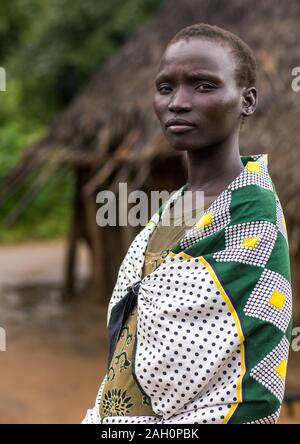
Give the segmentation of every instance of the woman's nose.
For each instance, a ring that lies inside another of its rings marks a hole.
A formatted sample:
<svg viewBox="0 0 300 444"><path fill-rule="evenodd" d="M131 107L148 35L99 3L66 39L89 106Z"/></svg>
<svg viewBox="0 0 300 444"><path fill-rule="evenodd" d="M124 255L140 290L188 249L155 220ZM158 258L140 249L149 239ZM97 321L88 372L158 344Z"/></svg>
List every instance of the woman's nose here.
<svg viewBox="0 0 300 444"><path fill-rule="evenodd" d="M191 103L188 97L187 92L182 89L184 88L179 88L172 96L171 100L168 106L169 110L169 111L174 112L187 111L191 110Z"/></svg>

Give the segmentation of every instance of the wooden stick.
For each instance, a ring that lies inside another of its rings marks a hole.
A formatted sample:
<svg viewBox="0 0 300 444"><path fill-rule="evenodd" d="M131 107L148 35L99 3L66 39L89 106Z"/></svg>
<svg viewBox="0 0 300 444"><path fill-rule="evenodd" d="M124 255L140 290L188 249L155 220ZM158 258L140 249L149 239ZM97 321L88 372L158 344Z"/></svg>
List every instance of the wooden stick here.
<svg viewBox="0 0 300 444"><path fill-rule="evenodd" d="M78 243L80 239L80 219L82 204L79 173L77 171L75 190L73 204L73 211L71 224L69 234L66 257L65 258L65 264L64 281L62 293L62 299L65 301L70 301L75 294L76 274L76 267L78 251Z"/></svg>
<svg viewBox="0 0 300 444"><path fill-rule="evenodd" d="M97 209L95 196L90 196L85 199L85 203L87 218L86 217L91 240L93 257L92 265L93 263L92 278L92 298L99 301L99 298L103 304L107 299L107 285L105 273L105 259L103 247L104 243L103 234L103 229L97 225L96 218L96 213Z"/></svg>

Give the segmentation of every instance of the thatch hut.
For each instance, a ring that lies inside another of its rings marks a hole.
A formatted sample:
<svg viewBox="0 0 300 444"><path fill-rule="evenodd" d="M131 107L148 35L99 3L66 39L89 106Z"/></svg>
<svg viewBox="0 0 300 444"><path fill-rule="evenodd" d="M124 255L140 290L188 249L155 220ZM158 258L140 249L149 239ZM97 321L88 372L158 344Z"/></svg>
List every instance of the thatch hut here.
<svg viewBox="0 0 300 444"><path fill-rule="evenodd" d="M2 195L17 187L38 168L41 172L32 187L17 204L10 216L11 221L16 220L37 191L56 169L68 165L76 175L76 188L74 200L73 221L70 227L69 248L66 263L66 291L71 295L74 284L74 266L78 239L84 239L90 247L94 266L93 275L94 289L103 301L107 301L116 278L117 269L129 243L138 229L127 227L99 227L96 223L96 195L101 189L117 191L119 182L127 182L129 190L142 189L148 192L152 189L175 190L185 182L185 170L182 155L174 152L163 138L152 108L152 101L154 90L154 78L160 57L168 40L182 27L199 22L208 22L224 27L238 34L254 49L258 60L259 107L249 126L246 122L241 135L241 154L261 152L269 153L270 170L285 211L294 270L294 287L300 289L300 279L296 272L300 257L300 213L298 159L300 124L300 94L291 90L292 68L300 65L300 3L296 0L285 2L274 0L254 3L248 0L165 0L155 18L131 37L118 53L114 54L86 86L72 103L58 115L50 126L47 134L36 144L28 148L22 160L9 174L2 185ZM110 254L111 250L119 252L117 256Z"/></svg>

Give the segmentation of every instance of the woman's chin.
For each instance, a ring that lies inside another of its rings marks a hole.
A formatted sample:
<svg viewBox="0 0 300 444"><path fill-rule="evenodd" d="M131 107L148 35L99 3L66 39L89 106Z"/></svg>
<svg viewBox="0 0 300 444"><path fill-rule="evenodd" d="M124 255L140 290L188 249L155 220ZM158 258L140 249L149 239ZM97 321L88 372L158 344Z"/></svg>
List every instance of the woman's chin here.
<svg viewBox="0 0 300 444"><path fill-rule="evenodd" d="M184 143L183 141L181 142L176 142L175 144L173 140L172 143L169 141L170 146L176 151L190 151L197 150L199 149L199 145L195 145L187 142Z"/></svg>
<svg viewBox="0 0 300 444"><path fill-rule="evenodd" d="M193 150L197 150L200 148L199 143L199 139L193 135L193 137L188 137L191 135L187 133L183 133L181 134L173 134L170 138L170 134L166 135L165 133L165 136L168 142L173 149L177 151L183 151L187 150L189 151Z"/></svg>

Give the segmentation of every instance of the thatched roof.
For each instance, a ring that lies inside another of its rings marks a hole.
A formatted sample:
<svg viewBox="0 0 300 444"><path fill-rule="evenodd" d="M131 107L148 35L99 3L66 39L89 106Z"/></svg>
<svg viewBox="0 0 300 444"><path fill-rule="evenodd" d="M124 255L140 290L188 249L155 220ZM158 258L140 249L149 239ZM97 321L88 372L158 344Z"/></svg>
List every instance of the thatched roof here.
<svg viewBox="0 0 300 444"><path fill-rule="evenodd" d="M259 71L258 76L259 104L257 112L243 128L240 145L242 154L261 152L269 153L270 169L276 188L285 210L292 248L298 248L300 241L300 201L298 197L300 186L300 176L298 172L298 158L300 126L300 95L291 89L291 69L300 64L300 2L296 0L285 2L278 0L266 0L254 3L250 0L166 0L154 20L135 33L119 52L112 56L72 103L55 118L44 138L28 149L22 161L7 178L2 188L4 192L7 188L22 182L24 178L40 165L45 164L51 171L63 163L78 167L85 165L92 170L91 178L84 188L86 193L92 193L108 181L112 173L118 171L124 181L129 174L137 179L135 184L141 185L149 173L152 159L173 157L181 155L172 150L164 140L152 107L152 100L154 92L154 79L159 59L168 40L182 27L199 22L208 22L224 27L236 33L254 49L258 60Z"/></svg>

